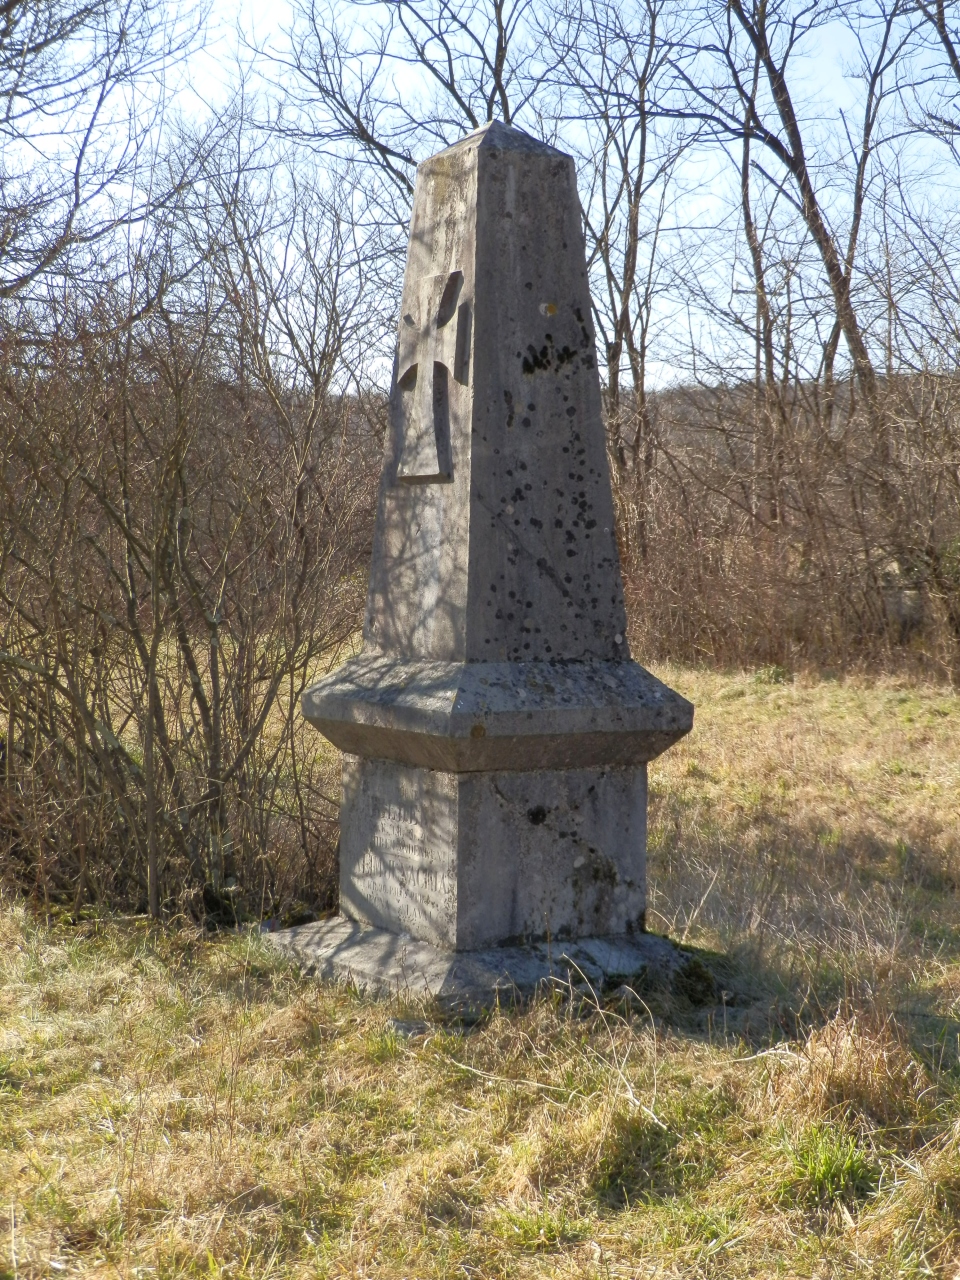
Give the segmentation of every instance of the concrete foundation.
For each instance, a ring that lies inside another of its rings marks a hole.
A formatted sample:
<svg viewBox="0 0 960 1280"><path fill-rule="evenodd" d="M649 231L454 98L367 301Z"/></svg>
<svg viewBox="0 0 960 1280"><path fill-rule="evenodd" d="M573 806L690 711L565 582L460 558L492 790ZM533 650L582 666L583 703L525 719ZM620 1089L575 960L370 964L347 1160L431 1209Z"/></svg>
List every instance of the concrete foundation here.
<svg viewBox="0 0 960 1280"><path fill-rule="evenodd" d="M547 988L591 989L597 997L621 985L639 990L660 990L699 1005L711 1004L719 997L715 981L698 955L654 934L582 939L565 943L543 942L520 947L503 946L468 952L456 952L386 930L365 926L340 917L264 935L266 942L310 973L327 980L348 984L371 994L435 1001L439 1012L460 1016L480 1015L498 1005L509 1005Z"/></svg>

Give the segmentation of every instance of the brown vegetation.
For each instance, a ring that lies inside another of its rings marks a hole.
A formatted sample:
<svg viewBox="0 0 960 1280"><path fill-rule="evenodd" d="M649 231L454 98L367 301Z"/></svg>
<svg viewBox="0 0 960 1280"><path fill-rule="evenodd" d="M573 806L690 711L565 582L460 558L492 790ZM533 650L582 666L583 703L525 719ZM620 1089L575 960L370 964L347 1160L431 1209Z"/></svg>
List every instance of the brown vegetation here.
<svg viewBox="0 0 960 1280"><path fill-rule="evenodd" d="M11 305L0 355L0 709L0 866L6 886L75 912L103 906L226 923L334 901L337 794L334 759L298 715L304 686L352 641L363 602L381 434L382 401L345 384L344 365L360 336L354 283L343 286L350 250L334 208L315 198L303 223L297 195L284 206L292 262L276 265L266 225L278 214L268 194L254 201L246 189L252 157L204 156L166 231L120 287Z"/></svg>
<svg viewBox="0 0 960 1280"><path fill-rule="evenodd" d="M296 715L298 692L357 635L415 161L496 115L576 152L634 653L642 661L825 672L900 671L955 683L960 672L960 394L955 365L960 318L955 199L955 10L882 0L847 5L679 4L675 0L441 3L407 0L384 12L294 3L291 29L257 51L233 101L218 113L160 128L168 104L155 72L174 69L197 30L149 2L14 0L0 26L0 222L0 877L7 886L73 912L102 906L220 922L324 908L335 894L336 760ZM847 42L846 105L835 109L810 87L817 56L834 38Z"/></svg>
<svg viewBox="0 0 960 1280"><path fill-rule="evenodd" d="M656 924L695 945L721 990L558 991L519 1013L506 1010L471 1028L401 1000L388 1005L296 974L255 933L164 930L140 921L43 925L20 905L0 912L0 1165L0 1271L28 1280L53 1274L282 1277L611 1276L743 1277L761 1275L953 1278L960 1261L957 1031L960 996L958 698L944 688L894 680L793 681L671 669L670 680L700 705L698 733L653 768L650 886Z"/></svg>
<svg viewBox="0 0 960 1280"><path fill-rule="evenodd" d="M828 413L816 386L797 384L777 391L781 421L773 464L761 446L765 409L755 387L692 389L651 395L648 407L654 444L641 495L635 471L623 472L617 489L634 649L648 660L698 662L724 666L778 665L788 670L900 670L937 678L960 678L960 490L952 459L960 455L960 383L955 376L918 375L880 381L876 392L887 422L879 439L846 383ZM638 540L640 503L645 507L643 545Z"/></svg>

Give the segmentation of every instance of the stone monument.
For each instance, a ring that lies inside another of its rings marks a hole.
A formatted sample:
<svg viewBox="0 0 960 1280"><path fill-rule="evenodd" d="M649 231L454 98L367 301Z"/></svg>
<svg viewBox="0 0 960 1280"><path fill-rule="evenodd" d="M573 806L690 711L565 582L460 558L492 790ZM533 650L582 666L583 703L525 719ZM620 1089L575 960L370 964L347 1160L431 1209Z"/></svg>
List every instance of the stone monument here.
<svg viewBox="0 0 960 1280"><path fill-rule="evenodd" d="M361 655L304 693L303 713L343 754L339 905L354 946L365 927L393 957L397 938L449 953L581 939L640 937L645 926L646 765L692 728L693 707L629 658L579 200L572 158L514 129L493 122L418 167Z"/></svg>

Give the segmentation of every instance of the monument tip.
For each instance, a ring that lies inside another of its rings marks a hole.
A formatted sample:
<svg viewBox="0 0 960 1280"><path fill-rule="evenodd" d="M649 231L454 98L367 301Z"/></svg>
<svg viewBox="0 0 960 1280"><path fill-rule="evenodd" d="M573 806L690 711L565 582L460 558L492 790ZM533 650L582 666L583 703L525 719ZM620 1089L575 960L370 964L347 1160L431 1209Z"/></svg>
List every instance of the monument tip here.
<svg viewBox="0 0 960 1280"><path fill-rule="evenodd" d="M552 146L537 139L512 125L508 125L498 120L493 120L466 135L451 146L437 155L445 155L453 151L469 146L487 149L522 151L543 155L563 156L567 154Z"/></svg>

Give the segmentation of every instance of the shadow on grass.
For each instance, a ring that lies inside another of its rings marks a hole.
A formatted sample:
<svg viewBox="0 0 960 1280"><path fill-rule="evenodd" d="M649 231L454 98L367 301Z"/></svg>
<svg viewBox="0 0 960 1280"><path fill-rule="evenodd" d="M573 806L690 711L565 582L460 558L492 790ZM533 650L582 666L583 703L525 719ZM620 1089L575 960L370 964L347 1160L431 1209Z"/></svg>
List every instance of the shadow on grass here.
<svg viewBox="0 0 960 1280"><path fill-rule="evenodd" d="M955 971L960 962L960 845L957 831L940 815L905 815L896 828L885 831L859 796L850 796L850 811L834 826L766 793L747 806L718 810L701 797L662 791L652 804L648 869L648 918L657 930L691 944L690 955L715 981L718 999L697 998L696 991L649 992L664 1023L694 1035L735 1036L755 1044L782 1036L795 1037L833 1017L841 1007L854 1006L895 1020L913 1044L929 1053L956 1052L960 988ZM955 974L946 988L936 975Z"/></svg>
<svg viewBox="0 0 960 1280"><path fill-rule="evenodd" d="M604 1009L642 1024L653 1022L660 1030L704 1043L729 1045L738 1042L755 1052L785 1041L802 1040L843 1013L864 1013L873 1021L888 1020L921 1061L938 1069L960 1069L960 1019L956 1000L945 1001L941 991L912 983L908 967L890 974L892 982L878 991L867 977L824 963L819 968L793 966L789 956L766 957L757 948L746 945L727 952L685 943L681 949L688 960L669 983L654 974L596 992Z"/></svg>

